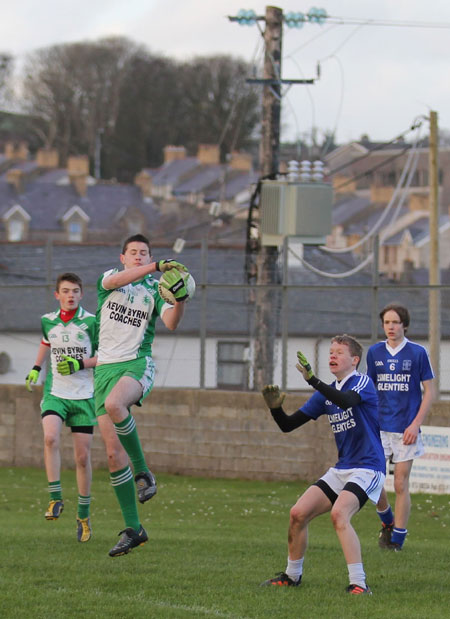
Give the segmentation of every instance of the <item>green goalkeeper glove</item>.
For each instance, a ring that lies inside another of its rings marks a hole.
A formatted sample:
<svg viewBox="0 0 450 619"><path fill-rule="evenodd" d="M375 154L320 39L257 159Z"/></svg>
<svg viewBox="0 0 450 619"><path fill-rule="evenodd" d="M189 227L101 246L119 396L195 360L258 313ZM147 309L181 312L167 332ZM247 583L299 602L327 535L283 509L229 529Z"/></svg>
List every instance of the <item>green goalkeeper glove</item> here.
<svg viewBox="0 0 450 619"><path fill-rule="evenodd" d="M172 259L165 259L163 260L159 260L156 264L157 270L164 273L174 268L183 271L187 271L186 267L182 264Z"/></svg>
<svg viewBox="0 0 450 619"><path fill-rule="evenodd" d="M57 370L60 374L65 376L70 375L80 370L84 369L84 363L82 359L78 360L66 355L62 355L64 361L57 362Z"/></svg>
<svg viewBox="0 0 450 619"><path fill-rule="evenodd" d="M25 381L27 390L31 392L32 390L32 384L36 384L39 377L39 374L41 370L41 367L35 364L26 377Z"/></svg>
<svg viewBox="0 0 450 619"><path fill-rule="evenodd" d="M265 385L262 390L262 394L265 401L268 407L272 409L280 408L282 405L286 395L284 392L280 392L279 386L275 385Z"/></svg>
<svg viewBox="0 0 450 619"><path fill-rule="evenodd" d="M184 277L185 279L186 275L182 275L175 267L170 270L165 272L163 276L160 281L161 286L165 288L171 292L174 296L176 301L180 302L185 300L189 297L186 287Z"/></svg>
<svg viewBox="0 0 450 619"><path fill-rule="evenodd" d="M296 367L303 376L306 381L309 381L313 377L313 373L310 365L308 361L302 352L298 350L297 354L298 364L297 362Z"/></svg>

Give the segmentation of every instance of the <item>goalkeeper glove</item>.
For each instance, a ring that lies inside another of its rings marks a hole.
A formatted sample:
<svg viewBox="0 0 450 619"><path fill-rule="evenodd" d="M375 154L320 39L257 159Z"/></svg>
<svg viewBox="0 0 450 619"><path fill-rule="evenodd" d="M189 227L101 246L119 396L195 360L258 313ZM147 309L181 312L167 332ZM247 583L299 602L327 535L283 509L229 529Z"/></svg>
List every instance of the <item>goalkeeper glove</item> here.
<svg viewBox="0 0 450 619"><path fill-rule="evenodd" d="M180 302L185 300L189 297L186 287L184 277L175 267L170 270L165 272L163 276L160 281L161 286L165 288L169 291L174 295L176 301Z"/></svg>
<svg viewBox="0 0 450 619"><path fill-rule="evenodd" d="M157 270L164 273L170 270L175 268L176 269L184 271L187 271L186 267L182 264L174 260L170 259L166 259L164 260L160 260L156 262L156 266Z"/></svg>
<svg viewBox="0 0 450 619"><path fill-rule="evenodd" d="M84 363L82 359L78 360L67 355L63 355L64 361L57 362L57 370L60 374L65 376L70 375L80 370L84 369Z"/></svg>
<svg viewBox="0 0 450 619"><path fill-rule="evenodd" d="M265 385L262 390L262 394L265 401L267 405L270 409L276 409L281 407L285 398L286 394L280 391L279 387L276 385Z"/></svg>
<svg viewBox="0 0 450 619"><path fill-rule="evenodd" d="M26 377L25 381L27 390L31 392L32 390L32 384L36 384L41 370L41 367L35 364Z"/></svg>
<svg viewBox="0 0 450 619"><path fill-rule="evenodd" d="M306 381L309 381L313 377L313 373L310 365L308 361L301 351L298 351L297 354L298 364L297 362L296 367L303 376Z"/></svg>

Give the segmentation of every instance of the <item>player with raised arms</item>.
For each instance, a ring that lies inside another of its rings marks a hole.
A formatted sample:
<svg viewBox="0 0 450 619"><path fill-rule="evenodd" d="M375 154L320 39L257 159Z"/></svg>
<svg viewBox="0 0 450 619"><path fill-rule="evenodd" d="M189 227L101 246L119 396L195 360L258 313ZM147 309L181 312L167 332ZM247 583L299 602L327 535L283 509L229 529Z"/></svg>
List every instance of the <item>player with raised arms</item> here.
<svg viewBox="0 0 450 619"><path fill-rule="evenodd" d="M381 548L396 551L401 551L407 534L407 528L411 507L411 500L409 490L409 481L413 460L425 454L420 432L420 427L430 409L435 396L434 375L426 348L405 338L410 322L408 309L399 303L391 303L383 308L380 314L382 325L387 339L371 346L367 354L367 374L373 379L378 391L380 428L385 457L391 458L394 465L395 519L384 487L377 505L377 512L382 524L378 543Z"/></svg>
<svg viewBox="0 0 450 619"><path fill-rule="evenodd" d="M120 260L124 268L120 271L114 268L103 273L97 282L98 299L97 318L99 333L98 358L95 373L95 397L97 418L107 452L111 483L115 491L125 522L125 529L119 532L120 539L108 554L113 557L127 554L131 549L148 542L148 536L139 519L132 472L129 465L128 456L133 466L139 501L143 503L155 496L157 488L155 478L147 466L134 419L129 409L135 404L139 406L152 389L155 375L155 367L152 357L152 344L155 333L155 325L158 315L169 330L176 329L184 314L184 301L189 297L181 272L186 270L182 264L173 260L152 261L149 242L145 236L138 234L130 237L124 242ZM157 271L163 272L164 286L175 296L175 305L164 302L158 291L158 281L151 275Z"/></svg>
<svg viewBox="0 0 450 619"><path fill-rule="evenodd" d="M70 427L72 434L78 491L77 524L77 537L79 542L87 542L91 537L90 511L92 471L90 453L94 427L97 423L95 416L93 393L94 389L92 368L96 362L96 318L80 306L82 295L82 281L78 275L69 272L59 275L56 282L55 296L60 306L58 310L43 315L41 319L42 335L34 366L26 378L26 386L29 391L38 380L42 365L50 357L41 406L42 425L44 434L44 458L50 501L44 517L48 520L58 520L64 508L60 475L61 471L60 438L63 423Z"/></svg>
<svg viewBox="0 0 450 619"><path fill-rule="evenodd" d="M359 539L351 523L352 517L361 509L368 499L374 503L378 501L385 480L385 461L379 432L376 390L371 378L356 371L362 356L362 346L352 337L345 334L332 337L329 354L329 369L336 379L330 386L315 377L305 356L299 350L297 368L305 379L316 391L308 401L293 414L287 416L282 407L285 396L276 385L266 385L261 393L275 421L283 432L289 432L322 415L327 415L338 449L338 461L316 482L308 488L291 509L288 536L288 557L286 570L273 578L263 582L263 586L298 586L302 580L304 558L307 547L309 521L324 513L331 512L331 519L340 542L348 568L349 584L346 591L352 595L372 594L366 582Z"/></svg>

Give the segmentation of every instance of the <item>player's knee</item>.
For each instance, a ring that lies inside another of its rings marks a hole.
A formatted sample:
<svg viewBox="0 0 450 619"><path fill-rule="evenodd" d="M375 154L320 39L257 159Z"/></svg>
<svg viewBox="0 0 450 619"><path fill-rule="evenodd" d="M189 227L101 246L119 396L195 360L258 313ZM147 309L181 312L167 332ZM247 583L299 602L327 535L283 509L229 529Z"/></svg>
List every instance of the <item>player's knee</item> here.
<svg viewBox="0 0 450 619"><path fill-rule="evenodd" d="M105 400L104 406L108 414L112 414L116 410L116 406L114 398L112 398L110 394Z"/></svg>
<svg viewBox="0 0 450 619"><path fill-rule="evenodd" d="M336 530L340 529L346 526L348 522L348 514L342 510L339 506L334 505L330 513L331 520L333 525Z"/></svg>
<svg viewBox="0 0 450 619"><path fill-rule="evenodd" d="M409 480L408 478L400 477L402 478L395 479L394 482L394 490L396 494L402 494L409 491Z"/></svg>
<svg viewBox="0 0 450 619"><path fill-rule="evenodd" d="M307 515L301 505L296 504L291 508L290 513L290 522L291 526L300 526L304 525L307 521Z"/></svg>
<svg viewBox="0 0 450 619"><path fill-rule="evenodd" d="M89 450L83 450L79 452L78 452L76 456L76 463L78 467L83 468L87 468L90 462L90 457Z"/></svg>
<svg viewBox="0 0 450 619"><path fill-rule="evenodd" d="M44 443L45 447L51 449L55 449L59 448L59 436L54 434L48 434L44 436Z"/></svg>

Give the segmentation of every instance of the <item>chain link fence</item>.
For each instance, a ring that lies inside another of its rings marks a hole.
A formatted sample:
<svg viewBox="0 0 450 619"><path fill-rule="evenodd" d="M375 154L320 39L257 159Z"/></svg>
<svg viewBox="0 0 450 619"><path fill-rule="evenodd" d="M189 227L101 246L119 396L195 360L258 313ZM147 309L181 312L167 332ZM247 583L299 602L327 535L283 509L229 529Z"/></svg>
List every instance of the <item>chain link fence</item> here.
<svg viewBox="0 0 450 619"><path fill-rule="evenodd" d="M324 380L331 379L327 360L330 336L346 332L358 338L365 348L376 340L384 338L378 314L383 305L393 301L401 302L409 308L412 320L407 336L429 348L431 323L439 335L439 353L437 361L432 359L442 396L450 395L450 285L405 284L378 280L374 283L370 272L355 277L330 281L313 274L299 264L285 266L281 257L276 284L248 285L244 274L245 257L243 248L187 244L176 258L187 265L196 280L197 290L194 298L188 303L183 321L175 333L166 332L160 320L155 341L154 354L158 369L156 385L241 390L258 389L257 372L262 372L265 382L274 382L289 390L304 390L305 386L295 369L296 351L300 348L311 361L315 372ZM54 284L59 273L73 271L82 278L84 286L83 307L94 313L96 308L96 281L103 272L114 267L121 268L119 257L121 248L116 245L85 245L0 243L0 295L1 299L0 350L12 355L25 334L35 334L39 339L41 315L55 309ZM260 339L271 342L272 364L258 355ZM157 259L175 256L171 247L154 245L152 254ZM430 293L439 295L439 315L429 317ZM261 304L269 310L270 324L261 324ZM270 375L264 374L265 368L271 366ZM36 354L34 349L29 360Z"/></svg>

